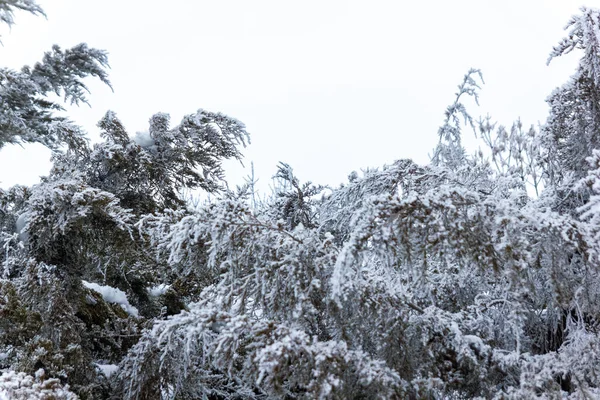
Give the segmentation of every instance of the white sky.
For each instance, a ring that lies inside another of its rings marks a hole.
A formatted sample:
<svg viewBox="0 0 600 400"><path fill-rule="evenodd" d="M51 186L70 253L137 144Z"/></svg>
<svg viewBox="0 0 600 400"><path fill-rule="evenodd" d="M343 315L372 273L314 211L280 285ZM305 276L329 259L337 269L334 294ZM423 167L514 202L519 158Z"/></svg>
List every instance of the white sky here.
<svg viewBox="0 0 600 400"><path fill-rule="evenodd" d="M469 0L398 1L308 0L301 1L269 0L156 1L152 0L40 0L48 19L19 13L12 30L0 29L4 46L0 48L0 65L15 68L34 63L55 43L64 48L83 42L109 51L113 91L91 80L90 108L86 106L69 110L70 117L86 129L93 140L99 138L96 123L108 109L115 111L132 135L147 128L148 117L159 111L170 113L174 124L184 115L201 108L225 113L245 122L253 143L244 151L246 167L254 160L256 174L266 187L279 161L290 163L301 179L334 186L344 181L351 170L382 165L404 157L427 163L446 106L452 101L456 86L470 66L482 69L486 83L480 97L480 106L468 109L475 116L488 114L506 126L519 116L526 125L545 121L547 109L544 100L553 88L562 84L573 72L578 54L546 65L547 55L564 34L563 27L583 2L566 0L511 0L495 1ZM0 187L33 183L49 170L48 152L38 146L8 147L0 151ZM227 163L228 175L235 184L249 173L237 165ZM600 0L589 0L585 5L600 8Z"/></svg>

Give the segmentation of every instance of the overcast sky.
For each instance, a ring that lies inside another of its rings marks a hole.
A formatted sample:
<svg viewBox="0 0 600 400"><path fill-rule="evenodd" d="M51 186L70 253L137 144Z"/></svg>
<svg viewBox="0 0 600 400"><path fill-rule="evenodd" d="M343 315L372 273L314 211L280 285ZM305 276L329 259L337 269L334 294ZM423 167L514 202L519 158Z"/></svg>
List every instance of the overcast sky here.
<svg viewBox="0 0 600 400"><path fill-rule="evenodd" d="M572 73L579 55L575 54L546 66L548 53L564 34L563 27L580 6L600 7L600 0L585 2L565 0L488 1L476 0L395 1L307 0L301 1L269 0L156 1L152 0L39 0L48 18L18 14L12 30L1 29L3 45L0 49L1 66L16 68L36 62L54 43L66 48L81 42L109 51L113 90L90 80L90 105L68 110L70 117L88 131L93 141L99 139L96 123L108 109L115 111L131 135L147 129L149 116L157 112L170 112L173 123L200 108L222 112L245 122L253 143L245 150L245 165L254 162L256 174L266 186L279 161L289 162L302 180L335 185L343 182L351 171L388 164L399 158L411 158L420 163L427 163L446 106L453 101L456 86L470 67L482 69L486 83L481 94L480 106L468 109L475 116L488 114L506 126L519 116L526 125L545 121L547 110L544 100L553 88L562 84ZM13 146L0 150L0 187L33 183L49 169L48 152L35 145L21 149ZM228 176L236 183L248 172L228 163Z"/></svg>

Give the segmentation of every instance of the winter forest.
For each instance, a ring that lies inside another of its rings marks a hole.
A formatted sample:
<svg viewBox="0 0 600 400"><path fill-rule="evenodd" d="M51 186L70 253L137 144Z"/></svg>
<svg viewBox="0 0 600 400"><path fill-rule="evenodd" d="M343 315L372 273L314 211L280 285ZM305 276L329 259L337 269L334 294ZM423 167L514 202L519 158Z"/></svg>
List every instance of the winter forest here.
<svg viewBox="0 0 600 400"><path fill-rule="evenodd" d="M67 50L54 45L36 64L17 71L0 67L0 147L37 142L52 150L52 169L39 184L0 191L0 399L473 399L600 399L600 10L584 8L568 22L564 39L554 46L547 62L573 51L581 59L572 76L547 96L548 118L541 127L526 127L518 120L508 127L474 115L468 106L484 88L480 70L467 71L438 131L439 140L426 166L404 159L378 168L349 173L348 180L335 188L301 181L284 161L277 168L272 193L257 193L253 176L235 189L226 184L223 161L241 159L250 138L243 123L226 115L201 109L175 122L164 112L150 116L146 135L129 135L115 113L109 110L99 123L103 141L91 144L82 128L61 114L65 104L86 104L90 96L85 82L94 78L110 86L107 52L81 44ZM45 14L34 0L0 0L0 22L11 26L20 13ZM464 148L463 139L474 132L482 147L472 154ZM189 199L192 192L202 193L201 200Z"/></svg>

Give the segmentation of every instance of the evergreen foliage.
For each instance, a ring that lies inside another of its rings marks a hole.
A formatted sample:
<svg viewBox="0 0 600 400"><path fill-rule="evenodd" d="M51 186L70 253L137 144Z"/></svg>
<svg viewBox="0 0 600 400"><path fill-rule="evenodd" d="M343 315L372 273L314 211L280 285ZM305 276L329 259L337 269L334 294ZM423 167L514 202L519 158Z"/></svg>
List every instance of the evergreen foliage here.
<svg viewBox="0 0 600 400"><path fill-rule="evenodd" d="M478 69L467 72L439 130L439 141L428 166L401 159L384 167L351 174L345 184L333 189L301 182L287 163L278 165L272 197L257 202L253 183L231 191L224 178L223 160L240 159L249 137L242 123L223 114L199 110L172 127L168 113L151 116L148 130L132 138L111 110L99 122L103 140L91 146L78 126L54 113L63 106L44 97L55 92L71 103L87 102L84 78L95 77L108 84L106 52L80 45L66 52L55 46L39 65L19 71L0 70L0 146L31 141L43 143L53 151L53 169L38 185L0 190L0 398L81 399L330 399L367 398L447 399L600 398L600 157L599 62L600 11L586 8L568 24L568 36L550 53L553 58L577 49L584 53L574 77L549 96L550 115L543 127L526 129L519 120L508 129L485 118L476 123L464 102L466 96L477 98L482 80ZM15 10L43 13L32 0L0 1L0 20L11 25ZM471 156L461 144L464 125L473 129L485 148ZM182 193L196 188L212 194L211 201L189 205Z"/></svg>

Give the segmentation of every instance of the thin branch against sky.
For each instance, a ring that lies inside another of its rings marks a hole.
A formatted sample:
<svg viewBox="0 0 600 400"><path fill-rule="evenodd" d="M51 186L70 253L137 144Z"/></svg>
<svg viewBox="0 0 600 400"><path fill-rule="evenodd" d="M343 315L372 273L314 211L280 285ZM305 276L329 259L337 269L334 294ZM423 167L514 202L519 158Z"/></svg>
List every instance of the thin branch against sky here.
<svg viewBox="0 0 600 400"><path fill-rule="evenodd" d="M252 145L245 150L247 167L254 160L256 175L266 184L280 160L291 164L301 178L335 185L343 181L352 170L383 165L399 158L411 158L424 163L436 142L436 132L459 79L471 66L482 69L486 82L481 94L481 107L470 110L473 116L490 114L505 125L520 117L525 125L543 122L546 116L545 97L571 74L577 56L546 66L548 52L564 32L560 29L579 8L579 1L510 1L494 4L471 1L396 2L392 1L310 1L299 3L271 1L175 2L166 7L163 1L134 2L40 1L48 19L19 14L11 31L3 32L4 46L0 50L4 64L14 68L33 63L54 43L67 47L82 41L109 51L114 92L91 81L90 106L67 110L70 116L97 139L96 123L108 109L115 111L131 133L147 129L148 117L158 111L171 113L173 122L200 108L223 112L244 122L252 136ZM19 182L31 183L48 170L47 151L7 149L0 152L0 181L3 187ZM241 182L248 173L238 163L227 165L231 180ZM18 174L8 168L15 159L28 159Z"/></svg>

